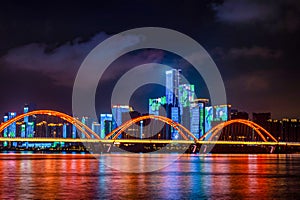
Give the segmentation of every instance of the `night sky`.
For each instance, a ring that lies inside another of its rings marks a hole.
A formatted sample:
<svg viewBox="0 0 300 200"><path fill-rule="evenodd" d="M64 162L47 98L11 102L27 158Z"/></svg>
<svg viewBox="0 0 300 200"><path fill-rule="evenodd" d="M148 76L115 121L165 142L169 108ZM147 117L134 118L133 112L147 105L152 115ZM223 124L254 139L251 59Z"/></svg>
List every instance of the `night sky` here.
<svg viewBox="0 0 300 200"><path fill-rule="evenodd" d="M242 111L253 112L272 112L272 118L293 117L300 118L300 77L299 47L300 43L300 1L296 0L238 0L212 1L204 0L186 1L182 0L164 1L147 1L133 0L115 1L111 0L106 2L102 1L95 3L87 1L78 2L68 1L61 2L45 1L22 1L18 2L10 1L1 2L0 11L0 114L10 111L20 112L25 103L33 102L41 109L53 109L72 114L72 88L78 68L85 57L96 45L110 36L129 29L141 27L162 27L177 30L191 37L200 43L212 57L219 69L225 84L228 102L234 107ZM208 97L207 90L200 76L194 76L181 58L170 53L159 50L147 49L127 54L116 60L110 67L98 88L96 99L98 112L109 112L111 91L117 80L127 71L137 64L152 62L164 63L176 68L183 68L183 74L190 78L196 86L197 96ZM147 85L137 90L132 98L132 105L143 112L147 111L148 97L158 97L164 95L164 87Z"/></svg>

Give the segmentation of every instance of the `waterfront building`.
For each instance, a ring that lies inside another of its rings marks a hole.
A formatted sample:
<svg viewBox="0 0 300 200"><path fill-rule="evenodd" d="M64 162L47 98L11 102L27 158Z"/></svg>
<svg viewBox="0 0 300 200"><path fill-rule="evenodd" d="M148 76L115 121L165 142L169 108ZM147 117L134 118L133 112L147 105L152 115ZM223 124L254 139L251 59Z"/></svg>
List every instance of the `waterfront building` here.
<svg viewBox="0 0 300 200"><path fill-rule="evenodd" d="M122 113L124 113L128 112L133 111L132 107L131 107L128 105L113 105L112 108L112 115L113 119L112 117L113 126L112 128L114 129L118 127L119 126L121 126L124 121L123 119L122 121Z"/></svg>
<svg viewBox="0 0 300 200"><path fill-rule="evenodd" d="M113 127L112 126L112 114L100 114L100 122L101 132L100 136L102 139L105 138L106 134L110 133L111 132Z"/></svg>

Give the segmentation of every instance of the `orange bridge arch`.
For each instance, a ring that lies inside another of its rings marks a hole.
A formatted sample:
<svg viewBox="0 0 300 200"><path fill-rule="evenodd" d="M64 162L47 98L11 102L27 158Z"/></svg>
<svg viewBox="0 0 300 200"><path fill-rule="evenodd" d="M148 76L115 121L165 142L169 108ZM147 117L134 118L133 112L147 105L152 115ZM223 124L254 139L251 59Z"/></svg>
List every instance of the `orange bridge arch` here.
<svg viewBox="0 0 300 200"><path fill-rule="evenodd" d="M109 134L105 137L105 139L109 139L111 136L114 140L128 128L132 125L142 120L151 119L156 119L168 124L169 125L176 129L183 138L183 139L188 140L189 140L188 136L192 137L195 142L198 140L189 130L182 125L166 117L154 115L144 115L146 116L141 116L130 120L124 123L120 126L115 129Z"/></svg>
<svg viewBox="0 0 300 200"><path fill-rule="evenodd" d="M49 110L35 110L37 111L33 111L19 115L5 122L0 125L0 133L6 128L11 125L11 124L20 120L24 118L25 117L35 115L46 115L55 116L60 118L72 124L80 131L85 134L85 135L88 139L92 139L91 136L92 134L96 139L100 139L100 137L95 133L86 125L81 122L77 119L73 117L63 113L57 111Z"/></svg>
<svg viewBox="0 0 300 200"><path fill-rule="evenodd" d="M261 138L264 142L267 142L267 140L264 134L270 138L275 142L278 142L268 131L259 125L251 121L242 119L236 119L232 120L221 123L214 127L203 135L199 140L211 140L215 137L217 133L227 126L234 123L238 123L246 125L252 128ZM209 138L205 138L210 134Z"/></svg>

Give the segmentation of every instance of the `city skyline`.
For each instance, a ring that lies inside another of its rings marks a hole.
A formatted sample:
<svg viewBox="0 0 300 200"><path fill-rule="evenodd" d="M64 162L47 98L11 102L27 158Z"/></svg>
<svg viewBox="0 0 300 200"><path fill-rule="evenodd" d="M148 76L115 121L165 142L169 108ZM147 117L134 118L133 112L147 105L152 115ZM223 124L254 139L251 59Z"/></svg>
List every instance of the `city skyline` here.
<svg viewBox="0 0 300 200"><path fill-rule="evenodd" d="M0 32L1 43L0 54L0 89L4 95L0 100L0 113L10 110L16 110L25 102L34 102L42 108L50 108L71 113L72 86L78 69L84 58L90 50L103 40L122 31L132 28L148 26L164 27L174 29L186 34L198 41L210 54L220 71L224 81L227 94L228 103L246 112L271 112L274 118L279 119L286 117L293 118L299 118L299 80L297 76L299 72L299 62L296 54L299 41L299 28L297 19L299 19L299 1L280 1L271 3L258 1L239 1L235 3L230 0L224 2L220 1L204 2L191 1L181 5L178 0L172 3L146 2L145 5L138 2L116 2L82 5L74 2L71 6L66 3L37 3L33 5L21 4L14 2L3 3L1 14L1 24L4 30ZM121 75L136 65L151 62L162 63L177 69L181 68L186 75L198 89L196 93L202 97L209 98L206 86L200 75L194 75L190 65L179 57L170 53L159 50L151 49L133 52L118 59L112 64L102 81L96 97L100 105L96 105L99 112L107 112L109 107L109 99L113 86ZM133 106L142 111L147 109L147 103L141 104L136 99L142 98L146 100L151 96L161 97L165 90L157 86L146 86L137 90L132 100ZM145 87L149 92L145 94ZM64 17L67 11L68 17Z"/></svg>
<svg viewBox="0 0 300 200"><path fill-rule="evenodd" d="M91 129L99 138L104 139L119 127L121 127L128 122L148 115L152 115L160 117L165 117L173 123L177 123L186 128L195 138L199 139L223 123L231 123L232 120L247 120L248 124L250 119L269 131L273 130L273 134L278 140L291 141L298 141L297 133L299 132L298 128L300 120L296 119L288 119L284 118L280 120L272 119L270 113L252 113L252 119L248 113L240 111L236 109L231 109L232 105L227 104L219 105L210 105L210 99L196 98L194 85L185 83L181 76L182 69L172 69L161 72L165 75L165 80L166 86L165 91L165 95L159 98L149 98L148 113L141 113L135 110L129 105L112 105L111 112L98 114L100 115L95 118L86 115L80 116L74 116L74 118ZM3 132L3 137L8 138L17 138L15 137L28 138L39 137L42 135L55 138L59 136L64 138L69 137L75 138L78 133L80 137L86 138L85 134L72 124L61 121L52 122L47 118L40 119L30 116L26 116L22 121L18 121L9 126ZM132 133L119 134L118 139L127 139L131 137L141 138L149 137L159 123L153 121L150 126L149 122L142 120L137 127L127 130ZM156 133L157 137L166 139L177 140L181 137L177 129L173 127L169 128L164 124L162 129ZM246 135L252 130L244 126L239 125L224 129L225 135L232 136L232 131L238 130ZM35 104L25 104L22 115L32 111L43 112L42 110L37 109ZM2 119L4 123L18 116L17 112L7 112ZM143 131L151 129L150 134ZM17 147L17 142L13 144ZM37 132L38 131L38 126L41 131ZM28 143L23 144L28 146Z"/></svg>

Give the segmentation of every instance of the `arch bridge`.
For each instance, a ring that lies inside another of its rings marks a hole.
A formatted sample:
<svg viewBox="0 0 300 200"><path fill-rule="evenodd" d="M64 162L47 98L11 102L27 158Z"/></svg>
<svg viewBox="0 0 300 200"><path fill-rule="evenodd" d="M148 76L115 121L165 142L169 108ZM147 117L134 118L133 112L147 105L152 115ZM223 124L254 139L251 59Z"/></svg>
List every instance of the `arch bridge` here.
<svg viewBox="0 0 300 200"><path fill-rule="evenodd" d="M255 123L251 121L241 119L237 119L228 121L221 123L214 127L206 133L199 139L194 136L187 128L180 124L166 117L161 116L149 115L141 116L130 120L124 123L120 126L113 130L111 133L107 134L105 138L101 138L86 125L77 119L64 113L56 111L50 110L37 110L22 114L17 116L7 121L0 124L0 133L2 133L4 129L8 128L12 124L23 119L25 117L36 115L48 115L57 117L62 119L74 125L80 132L84 134L86 138L22 138L18 137L14 138L3 137L1 134L0 141L14 141L43 142L53 142L57 141L66 142L88 142L95 143L100 142L113 143L117 142L140 143L165 143L204 144L247 144L270 145L293 145L300 146L300 143L293 143L279 142L266 130L262 127ZM153 119L158 120L167 124L177 130L181 136L183 140L174 140L152 139L118 139L118 136L126 131L129 127L138 122L146 119ZM234 123L238 123L243 124L252 128L262 141L217 141L217 135L222 131L224 127L228 126Z"/></svg>

